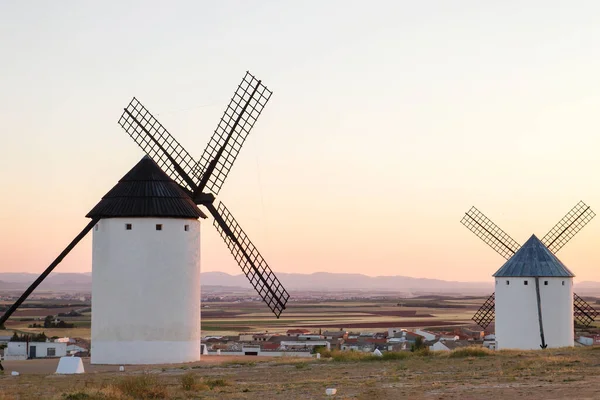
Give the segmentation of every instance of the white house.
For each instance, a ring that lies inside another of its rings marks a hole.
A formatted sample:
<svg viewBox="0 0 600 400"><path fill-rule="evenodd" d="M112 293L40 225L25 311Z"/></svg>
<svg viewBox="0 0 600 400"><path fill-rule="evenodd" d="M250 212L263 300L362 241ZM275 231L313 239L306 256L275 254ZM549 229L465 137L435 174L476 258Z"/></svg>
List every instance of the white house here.
<svg viewBox="0 0 600 400"><path fill-rule="evenodd" d="M428 348L433 351L450 351L460 347L463 347L471 345L471 343L467 341L451 340L439 340L432 345Z"/></svg>
<svg viewBox="0 0 600 400"><path fill-rule="evenodd" d="M459 340L459 336L457 335L441 335L439 338L439 340L446 341L454 341Z"/></svg>
<svg viewBox="0 0 600 400"><path fill-rule="evenodd" d="M580 336L577 341L582 344L588 346L592 346L594 343L594 339L593 337L585 336Z"/></svg>
<svg viewBox="0 0 600 400"><path fill-rule="evenodd" d="M317 340L323 340L323 336L318 334L301 334L296 337L300 340L314 341Z"/></svg>
<svg viewBox="0 0 600 400"><path fill-rule="evenodd" d="M447 346L445 341L438 341L433 344L434 345L429 346L429 349L433 351L449 351L451 350L450 345Z"/></svg>
<svg viewBox="0 0 600 400"><path fill-rule="evenodd" d="M88 350L85 348L81 347L77 345L67 345L66 352L70 355L83 352L87 352Z"/></svg>
<svg viewBox="0 0 600 400"><path fill-rule="evenodd" d="M573 274L534 234L495 274L495 332L497 349L539 349L543 347L562 347L574 345L573 290Z"/></svg>
<svg viewBox="0 0 600 400"><path fill-rule="evenodd" d="M406 330L402 328L388 328L388 337L394 337L396 333L399 333Z"/></svg>
<svg viewBox="0 0 600 400"><path fill-rule="evenodd" d="M437 336L434 333L427 331L419 329L417 329L416 328L415 333L421 336L423 336L426 341L431 341L436 340Z"/></svg>
<svg viewBox="0 0 600 400"><path fill-rule="evenodd" d="M45 342L9 342L7 347L5 350L4 360L25 360L29 358L40 358L63 357L67 354L67 343Z"/></svg>
<svg viewBox="0 0 600 400"><path fill-rule="evenodd" d="M327 348L329 351L331 348L330 342L323 340L312 340L308 341L280 341L280 349L285 350L308 348L312 349L315 347L320 347L322 346Z"/></svg>

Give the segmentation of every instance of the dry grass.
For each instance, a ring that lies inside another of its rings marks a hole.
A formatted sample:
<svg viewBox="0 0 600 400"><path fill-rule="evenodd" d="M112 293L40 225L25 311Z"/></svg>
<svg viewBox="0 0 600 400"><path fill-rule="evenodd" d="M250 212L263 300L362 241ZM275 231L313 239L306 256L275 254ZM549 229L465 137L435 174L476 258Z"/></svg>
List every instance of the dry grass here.
<svg viewBox="0 0 600 400"><path fill-rule="evenodd" d="M130 370L124 373L102 372L73 376L23 374L17 378L9 375L0 376L0 400L25 399L45 399L128 400L140 398L189 399L197 398L216 399L290 399L323 398L326 387L337 387L339 398L372 399L405 398L418 399L442 398L447 399L481 398L508 399L526 397L530 400L553 398L596 398L600 390L600 364L597 360L598 351L586 348L554 349L541 351L503 351L491 352L477 348L468 348L447 352L384 353L384 357L373 357L369 354L354 352L331 352L331 358L294 360L262 361L255 358L253 364L206 364L196 369L173 367L164 368L150 367L144 372Z"/></svg>

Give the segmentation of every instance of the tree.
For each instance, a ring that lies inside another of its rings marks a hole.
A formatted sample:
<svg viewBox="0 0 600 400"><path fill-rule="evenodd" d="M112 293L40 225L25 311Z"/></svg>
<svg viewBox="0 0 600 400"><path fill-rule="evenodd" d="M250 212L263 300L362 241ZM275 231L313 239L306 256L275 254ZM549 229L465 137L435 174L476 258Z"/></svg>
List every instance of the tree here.
<svg viewBox="0 0 600 400"><path fill-rule="evenodd" d="M19 341L19 337L16 331L14 331L13 335L10 340L12 342L17 342Z"/></svg>
<svg viewBox="0 0 600 400"><path fill-rule="evenodd" d="M52 315L49 315L45 317L44 324L44 328L48 328L52 327L52 323L53 317Z"/></svg>
<svg viewBox="0 0 600 400"><path fill-rule="evenodd" d="M415 343L412 345L411 346L411 352L414 352L425 348L426 346L424 342L423 343L423 338L419 336L415 339Z"/></svg>
<svg viewBox="0 0 600 400"><path fill-rule="evenodd" d="M41 342L46 342L47 338L47 337L43 331L42 333L34 336L32 340L32 341Z"/></svg>

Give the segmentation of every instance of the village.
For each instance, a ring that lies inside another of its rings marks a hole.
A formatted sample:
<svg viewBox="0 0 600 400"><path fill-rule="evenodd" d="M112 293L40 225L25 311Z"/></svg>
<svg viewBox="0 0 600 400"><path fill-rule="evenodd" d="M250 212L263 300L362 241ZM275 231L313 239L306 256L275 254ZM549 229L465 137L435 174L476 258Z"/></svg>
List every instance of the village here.
<svg viewBox="0 0 600 400"><path fill-rule="evenodd" d="M353 351L381 355L386 352L418 351L424 349L431 351L450 351L463 347L482 347L492 350L496 350L496 339L493 324L485 330L475 325L462 327L451 330L390 328L386 330L374 332L359 332L342 329L313 331L301 328L289 329L285 332L244 332L237 335L225 336L203 336L201 343L202 355L258 356L275 357L319 357L325 351ZM0 360L21 360L64 357L66 356L89 357L91 345L87 339L62 337L46 338L44 334L32 335L18 335L15 331L12 335L0 335ZM596 329L579 332L576 337L575 346L600 346L600 331Z"/></svg>

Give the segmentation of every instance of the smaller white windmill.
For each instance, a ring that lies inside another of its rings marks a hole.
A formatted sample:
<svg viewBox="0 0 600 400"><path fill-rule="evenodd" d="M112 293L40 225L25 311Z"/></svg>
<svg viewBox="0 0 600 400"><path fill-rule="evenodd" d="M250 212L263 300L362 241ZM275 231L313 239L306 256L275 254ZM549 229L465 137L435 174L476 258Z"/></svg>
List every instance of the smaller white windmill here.
<svg viewBox="0 0 600 400"><path fill-rule="evenodd" d="M550 347L574 346L574 316L578 324L587 326L592 323L599 313L573 292L573 274L554 254L560 249L596 215L584 202L580 202L568 213L540 240L534 235L522 246L473 206L460 221L464 225L505 258L507 262L494 274L496 291L489 297L472 318L476 323L485 328L495 319L496 339L496 348L535 349Z"/></svg>

